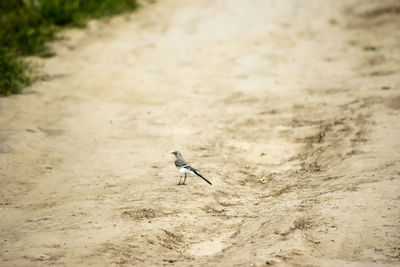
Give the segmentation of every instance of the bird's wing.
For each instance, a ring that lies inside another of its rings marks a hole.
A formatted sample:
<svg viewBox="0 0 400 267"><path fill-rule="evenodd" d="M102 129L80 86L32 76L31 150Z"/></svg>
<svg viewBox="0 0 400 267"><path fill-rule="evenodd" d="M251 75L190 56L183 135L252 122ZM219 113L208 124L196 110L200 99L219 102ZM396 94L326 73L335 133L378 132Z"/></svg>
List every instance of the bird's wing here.
<svg viewBox="0 0 400 267"><path fill-rule="evenodd" d="M182 158L180 157L176 159L175 162L176 167L180 168L181 167L188 166L189 164Z"/></svg>
<svg viewBox="0 0 400 267"><path fill-rule="evenodd" d="M180 157L181 158L177 158L175 161L176 168L177 167L179 168L184 167L192 171L193 171L197 170L195 169L189 165L189 163L184 160L184 159Z"/></svg>

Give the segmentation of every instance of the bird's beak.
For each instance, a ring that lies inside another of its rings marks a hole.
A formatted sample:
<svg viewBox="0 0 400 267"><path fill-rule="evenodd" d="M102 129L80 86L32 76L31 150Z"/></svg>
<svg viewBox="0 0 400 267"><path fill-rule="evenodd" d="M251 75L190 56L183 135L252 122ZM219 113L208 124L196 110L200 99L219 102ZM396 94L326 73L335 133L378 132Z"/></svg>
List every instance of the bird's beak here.
<svg viewBox="0 0 400 267"><path fill-rule="evenodd" d="M174 152L171 152L171 154L174 154Z"/></svg>

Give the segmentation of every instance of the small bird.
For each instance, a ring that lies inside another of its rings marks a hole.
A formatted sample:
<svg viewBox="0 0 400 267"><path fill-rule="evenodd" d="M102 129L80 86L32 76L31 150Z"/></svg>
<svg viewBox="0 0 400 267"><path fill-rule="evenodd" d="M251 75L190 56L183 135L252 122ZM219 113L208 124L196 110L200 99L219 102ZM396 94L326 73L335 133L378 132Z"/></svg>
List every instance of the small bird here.
<svg viewBox="0 0 400 267"><path fill-rule="evenodd" d="M175 162L175 166L179 169L180 175L180 179L178 185L181 185L182 174L184 174L184 179L183 184L184 186L187 177L187 173L195 174L204 180L209 184L212 185L212 183L205 178L200 174L199 175L198 170L190 166L188 162L185 161L182 157L181 153L179 151L175 151L170 153L176 156Z"/></svg>

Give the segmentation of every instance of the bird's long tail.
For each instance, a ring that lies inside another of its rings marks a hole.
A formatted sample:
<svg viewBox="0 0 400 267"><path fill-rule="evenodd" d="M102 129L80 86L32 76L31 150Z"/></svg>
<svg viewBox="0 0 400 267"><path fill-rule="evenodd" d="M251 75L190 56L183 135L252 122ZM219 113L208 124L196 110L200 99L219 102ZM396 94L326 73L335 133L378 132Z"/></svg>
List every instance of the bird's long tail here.
<svg viewBox="0 0 400 267"><path fill-rule="evenodd" d="M209 184L212 185L212 183L210 181L205 178L195 170L193 172L198 176L204 180Z"/></svg>

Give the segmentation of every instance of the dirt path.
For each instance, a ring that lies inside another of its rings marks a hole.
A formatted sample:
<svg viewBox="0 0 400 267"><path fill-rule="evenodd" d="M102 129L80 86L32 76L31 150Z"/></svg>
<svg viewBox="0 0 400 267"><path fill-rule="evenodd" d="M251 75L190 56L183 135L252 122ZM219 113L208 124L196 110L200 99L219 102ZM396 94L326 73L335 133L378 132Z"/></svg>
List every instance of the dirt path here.
<svg viewBox="0 0 400 267"><path fill-rule="evenodd" d="M180 265L247 266L309 264L320 266L394 265L400 264L400 42L398 1L308 1L288 0L254 1L166 0L146 7L129 17L120 17L107 22L91 22L89 29L65 31L68 39L55 43L56 57L39 61L43 66L44 80L35 84L26 94L0 99L0 266L64 265L68 266L143 265ZM173 165L172 150L178 150L214 184L210 186L195 177L190 177L186 186L177 186L179 175Z"/></svg>

